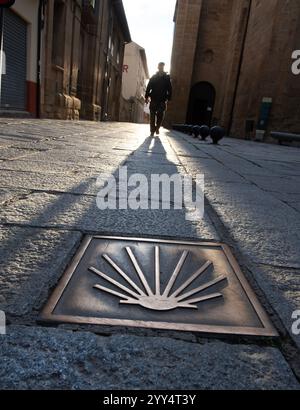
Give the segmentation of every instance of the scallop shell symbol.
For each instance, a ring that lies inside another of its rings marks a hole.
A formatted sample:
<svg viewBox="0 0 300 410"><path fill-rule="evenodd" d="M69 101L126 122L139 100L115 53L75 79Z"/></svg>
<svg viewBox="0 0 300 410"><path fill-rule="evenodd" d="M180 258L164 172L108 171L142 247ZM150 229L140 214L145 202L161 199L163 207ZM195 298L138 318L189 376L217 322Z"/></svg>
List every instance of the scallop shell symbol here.
<svg viewBox="0 0 300 410"><path fill-rule="evenodd" d="M187 250L183 252L164 290L161 290L160 277L160 250L159 246L155 246L155 292L151 289L147 280L131 248L127 247L125 248L144 289L140 288L111 258L106 254L101 255L133 289L123 285L117 281L94 267L90 267L89 270L114 286L120 290L120 292L97 284L93 288L120 298L120 304L135 305L139 305L147 309L158 311L168 311L180 308L198 309L197 303L219 298L223 296L221 293L213 293L202 296L192 297L222 282L226 281L227 277L223 275L189 291L184 291L213 264L209 260L205 263L182 284L182 285L172 293L172 289L179 274L189 253Z"/></svg>

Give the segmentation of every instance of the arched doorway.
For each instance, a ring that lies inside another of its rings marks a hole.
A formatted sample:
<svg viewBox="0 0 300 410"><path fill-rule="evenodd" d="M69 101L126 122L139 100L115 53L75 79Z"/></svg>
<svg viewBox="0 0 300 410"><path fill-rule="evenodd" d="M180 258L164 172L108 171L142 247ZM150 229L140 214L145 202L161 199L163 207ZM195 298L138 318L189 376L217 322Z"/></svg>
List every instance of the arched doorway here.
<svg viewBox="0 0 300 410"><path fill-rule="evenodd" d="M206 125L211 126L212 118L214 107L216 94L215 89L210 83L206 82L199 82L192 87L190 95L188 111L187 118L187 124Z"/></svg>

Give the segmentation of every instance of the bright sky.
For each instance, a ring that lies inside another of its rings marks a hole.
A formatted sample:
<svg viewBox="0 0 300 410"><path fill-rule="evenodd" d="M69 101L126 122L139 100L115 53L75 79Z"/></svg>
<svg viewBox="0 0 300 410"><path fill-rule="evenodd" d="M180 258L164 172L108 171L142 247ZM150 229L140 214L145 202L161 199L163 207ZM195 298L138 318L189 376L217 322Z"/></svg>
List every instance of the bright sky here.
<svg viewBox="0 0 300 410"><path fill-rule="evenodd" d="M157 66L160 61L166 62L166 71L170 71L170 65L172 49L174 24L173 20L175 9L176 0L123 0L127 18L131 34L132 40L142 46L146 51L150 75L153 75L157 70Z"/></svg>

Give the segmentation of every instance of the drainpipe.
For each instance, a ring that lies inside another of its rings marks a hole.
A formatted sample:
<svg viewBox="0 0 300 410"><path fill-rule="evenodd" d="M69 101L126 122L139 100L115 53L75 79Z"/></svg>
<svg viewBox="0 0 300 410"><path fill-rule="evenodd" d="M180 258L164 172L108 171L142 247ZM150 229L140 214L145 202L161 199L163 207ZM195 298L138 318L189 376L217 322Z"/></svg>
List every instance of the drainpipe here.
<svg viewBox="0 0 300 410"><path fill-rule="evenodd" d="M108 114L109 102L111 87L111 68L112 64L110 60L111 56L110 54L111 50L111 47L109 47L109 40L111 37L111 42L110 46L112 46L113 38L113 24L114 22L112 18L112 25L109 29L108 35L107 46L107 55L105 69L105 73L107 73L107 75L105 83L106 87L105 88L105 105L104 120L107 121L108 119Z"/></svg>
<svg viewBox="0 0 300 410"><path fill-rule="evenodd" d="M72 96L73 98L73 75L74 55L74 42L75 42L74 38L75 34L74 31L76 19L77 5L77 3L73 2L72 6L73 6L72 10L73 14L72 21L72 29L71 48L70 72L69 79L69 91L68 89L69 96Z"/></svg>
<svg viewBox="0 0 300 410"><path fill-rule="evenodd" d="M103 36L104 16L104 1L102 1L101 12L101 21L100 36L99 41L100 43L99 47L99 51L97 67L98 73L97 77L96 92L96 103L97 105L97 100L99 101L100 109L100 116L99 121L101 121L103 109L102 103L103 99L102 92L103 94L103 72L102 72L100 85L99 82L99 77L100 73L99 73L101 61L102 52ZM100 90L101 96L101 97L98 95Z"/></svg>
<svg viewBox="0 0 300 410"><path fill-rule="evenodd" d="M236 103L237 95L239 84L241 73L242 66L244 58L245 50L245 45L248 32L250 17L252 6L252 0L249 0L249 4L247 13L245 30L243 36L242 48L239 61L238 68L237 78L235 86L232 105L230 113L230 116L229 123L227 131L227 135L230 136L231 130L232 129L234 112Z"/></svg>
<svg viewBox="0 0 300 410"><path fill-rule="evenodd" d="M40 118L40 113L41 93L41 89L40 91L41 83L41 38L43 27L43 19L42 21L43 13L43 9L45 1L46 0L39 0L38 15L38 29L37 50L37 81L36 102L36 114L37 118Z"/></svg>

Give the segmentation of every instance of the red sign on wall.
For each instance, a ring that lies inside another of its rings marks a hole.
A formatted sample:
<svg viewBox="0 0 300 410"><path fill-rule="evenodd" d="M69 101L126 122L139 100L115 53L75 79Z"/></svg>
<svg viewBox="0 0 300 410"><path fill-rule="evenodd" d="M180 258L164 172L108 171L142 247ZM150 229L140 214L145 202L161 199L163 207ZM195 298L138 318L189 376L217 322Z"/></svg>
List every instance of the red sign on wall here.
<svg viewBox="0 0 300 410"><path fill-rule="evenodd" d="M0 0L0 7L8 7L12 6L15 2L15 0Z"/></svg>

